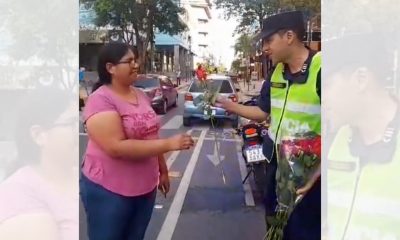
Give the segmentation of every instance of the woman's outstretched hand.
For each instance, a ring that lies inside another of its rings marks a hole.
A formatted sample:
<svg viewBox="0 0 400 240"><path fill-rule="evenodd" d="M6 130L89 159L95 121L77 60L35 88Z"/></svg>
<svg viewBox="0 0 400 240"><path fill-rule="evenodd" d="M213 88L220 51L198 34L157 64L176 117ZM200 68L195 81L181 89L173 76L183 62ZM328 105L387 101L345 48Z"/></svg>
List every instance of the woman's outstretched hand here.
<svg viewBox="0 0 400 240"><path fill-rule="evenodd" d="M171 151L184 150L190 149L190 148L194 146L194 141L190 135L186 134L179 134L169 138L168 141L170 147L169 147Z"/></svg>

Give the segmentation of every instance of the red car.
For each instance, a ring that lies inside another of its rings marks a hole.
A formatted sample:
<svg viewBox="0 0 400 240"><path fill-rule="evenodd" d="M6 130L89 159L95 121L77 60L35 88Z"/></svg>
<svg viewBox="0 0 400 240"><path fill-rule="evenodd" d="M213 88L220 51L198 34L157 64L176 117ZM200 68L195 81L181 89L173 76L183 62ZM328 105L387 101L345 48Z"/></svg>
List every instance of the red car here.
<svg viewBox="0 0 400 240"><path fill-rule="evenodd" d="M144 75L139 75L137 79L134 83L134 86L143 90L152 100L152 106L154 110L158 113L163 114L167 113L168 108L177 106L178 93L176 89L177 85L173 84L170 78L166 76L162 75L150 74Z"/></svg>

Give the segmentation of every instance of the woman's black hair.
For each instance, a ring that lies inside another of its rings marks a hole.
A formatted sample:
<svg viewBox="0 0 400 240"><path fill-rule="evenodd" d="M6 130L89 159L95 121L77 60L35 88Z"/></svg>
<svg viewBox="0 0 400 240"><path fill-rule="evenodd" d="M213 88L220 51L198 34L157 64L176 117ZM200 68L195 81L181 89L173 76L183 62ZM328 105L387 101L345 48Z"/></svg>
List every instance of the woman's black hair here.
<svg viewBox="0 0 400 240"><path fill-rule="evenodd" d="M111 74L107 71L106 64L108 63L117 64L128 51L131 50L133 51L136 59L138 55L136 50L127 44L121 43L111 43L104 46L100 51L98 59L97 69L99 80L93 85L92 92L96 91L100 87L103 85L110 84L112 79L111 78Z"/></svg>

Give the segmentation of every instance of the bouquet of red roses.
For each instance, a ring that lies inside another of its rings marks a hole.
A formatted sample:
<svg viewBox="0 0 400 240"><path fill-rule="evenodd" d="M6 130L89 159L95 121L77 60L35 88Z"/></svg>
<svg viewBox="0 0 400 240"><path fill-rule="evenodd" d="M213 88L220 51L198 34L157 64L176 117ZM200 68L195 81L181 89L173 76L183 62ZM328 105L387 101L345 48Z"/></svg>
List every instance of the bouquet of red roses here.
<svg viewBox="0 0 400 240"><path fill-rule="evenodd" d="M267 220L271 226L264 239L271 240L279 240L283 238L283 230L288 220L291 213L295 207L301 200L302 196L297 194L298 189L306 185L306 184L319 166L321 157L321 136L313 132L309 132L300 134L282 139L277 148L278 166L276 177L277 183L277 188L276 188L278 204L277 209L276 216L268 219Z"/></svg>
<svg viewBox="0 0 400 240"><path fill-rule="evenodd" d="M308 134L299 135L291 139L282 140L281 144L279 148L279 160L285 161L280 165L284 168L286 164L290 169L289 176L288 174L289 179L294 181L296 189L301 187L305 185L309 178L309 176L313 171L316 164L320 162L321 156L321 136L313 133L306 133Z"/></svg>

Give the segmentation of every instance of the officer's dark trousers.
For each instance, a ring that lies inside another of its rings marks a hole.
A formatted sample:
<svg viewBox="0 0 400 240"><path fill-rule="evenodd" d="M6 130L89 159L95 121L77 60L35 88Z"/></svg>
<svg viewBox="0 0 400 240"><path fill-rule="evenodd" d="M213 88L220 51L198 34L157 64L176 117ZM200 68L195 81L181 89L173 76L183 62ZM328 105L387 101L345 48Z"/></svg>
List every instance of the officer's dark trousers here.
<svg viewBox="0 0 400 240"><path fill-rule="evenodd" d="M321 181L318 180L297 206L290 217L287 225L284 230L284 240L317 240L321 239ZM277 205L276 198L276 181L275 176L277 167L275 158L267 167L266 171L267 185L266 183L264 202L266 210L266 216L274 216L276 206Z"/></svg>

